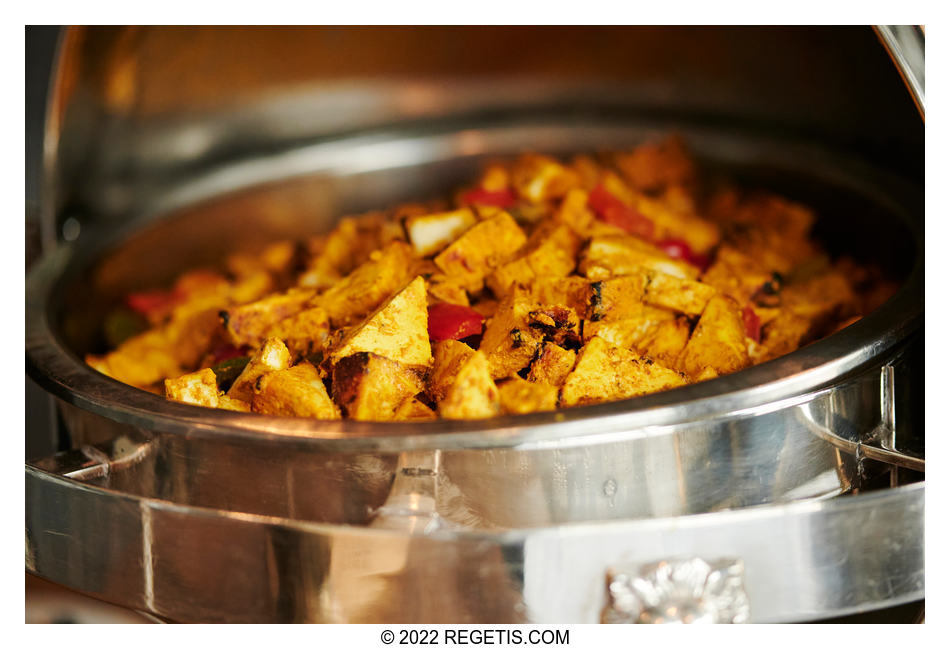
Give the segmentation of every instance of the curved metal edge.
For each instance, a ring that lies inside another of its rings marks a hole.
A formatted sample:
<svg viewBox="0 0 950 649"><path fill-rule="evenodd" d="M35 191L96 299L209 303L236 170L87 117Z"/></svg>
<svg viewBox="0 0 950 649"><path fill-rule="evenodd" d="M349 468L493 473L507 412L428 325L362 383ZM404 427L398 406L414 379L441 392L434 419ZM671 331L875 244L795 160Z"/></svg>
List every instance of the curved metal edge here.
<svg viewBox="0 0 950 649"><path fill-rule="evenodd" d="M466 602L466 621L595 622L605 603L604 577L613 566L692 556L728 556L744 561L752 622L804 621L873 610L923 598L924 483L828 500L662 519L561 526L496 534L440 530L423 536L389 530L339 526L192 507L115 493L26 467L27 568L36 574L103 599L181 621L451 621L458 609L439 609L439 598ZM416 610L404 601L407 592L431 591ZM223 561L208 560L206 549L222 543ZM496 601L510 602L508 618L489 604ZM388 596L401 600L398 609L385 606ZM367 605L366 591L376 594Z"/></svg>
<svg viewBox="0 0 950 649"><path fill-rule="evenodd" d="M42 242L44 251L53 251L58 239L55 215L59 198L56 162L58 156L63 85L61 77L63 73L65 62L64 54L68 40L75 37L71 35L71 28L60 28L48 82L46 111L44 121L42 177L42 196L46 198L40 201L40 217Z"/></svg>
<svg viewBox="0 0 950 649"><path fill-rule="evenodd" d="M919 27L903 25L876 25L873 29L897 68L922 118L925 118L925 86L924 48L925 36Z"/></svg>
<svg viewBox="0 0 950 649"><path fill-rule="evenodd" d="M56 277L70 264L77 248L64 245L39 262L27 277L27 373L62 400L121 422L151 428L163 432L194 435L228 435L245 438L282 440L288 443L331 445L338 450L401 450L444 447L450 444L474 448L503 447L529 448L533 445L615 435L629 435L631 431L697 421L737 413L753 413L760 408L770 408L775 401L806 393L880 359L899 342L922 325L922 271L919 257L907 282L887 304L845 330L781 358L711 381L624 401L580 407L549 413L501 417L486 421L402 423L378 424L348 421L319 422L227 412L168 402L160 397L119 383L97 372L75 357L53 333L47 308ZM895 321L893 314L914 314ZM379 135L368 138L369 143L379 142ZM452 133L438 133L443 139Z"/></svg>

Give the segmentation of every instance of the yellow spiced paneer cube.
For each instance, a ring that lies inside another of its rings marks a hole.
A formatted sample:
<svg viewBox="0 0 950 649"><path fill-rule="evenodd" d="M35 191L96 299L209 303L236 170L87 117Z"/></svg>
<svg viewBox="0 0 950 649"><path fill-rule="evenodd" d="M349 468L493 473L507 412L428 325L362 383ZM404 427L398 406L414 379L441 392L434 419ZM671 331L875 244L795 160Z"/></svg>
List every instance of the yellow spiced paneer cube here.
<svg viewBox="0 0 950 649"><path fill-rule="evenodd" d="M810 320L797 314L787 307L782 307L774 318L762 327L762 339L755 362L763 362L791 352L799 348L808 337L812 324Z"/></svg>
<svg viewBox="0 0 950 649"><path fill-rule="evenodd" d="M319 373L314 366L307 362L303 362L293 367L275 371L262 375L256 383L252 400L252 411L261 414L322 419L340 419L340 413L329 396Z"/></svg>
<svg viewBox="0 0 950 649"><path fill-rule="evenodd" d="M426 388L426 392L433 401L437 402L442 400L455 380L463 364L474 355L475 350L466 344L456 340L449 339L436 342L432 347L433 353L433 363L429 376Z"/></svg>
<svg viewBox="0 0 950 649"><path fill-rule="evenodd" d="M411 279L410 271L415 261L412 249L408 244L400 241L394 241L381 251L376 251L370 255L369 259L344 278L335 283L314 301L325 309L331 323L335 327L351 324L358 321L388 299Z"/></svg>
<svg viewBox="0 0 950 649"><path fill-rule="evenodd" d="M633 188L643 191L658 191L670 185L692 184L696 175L696 167L682 140L674 136L644 143L629 152L618 153L613 156L613 161L620 170L626 180Z"/></svg>
<svg viewBox="0 0 950 649"><path fill-rule="evenodd" d="M633 345L633 349L643 356L653 359L668 367L675 367L681 354L687 343L690 335L690 328L688 320L681 316L674 319L667 319L654 325L648 332Z"/></svg>
<svg viewBox="0 0 950 649"><path fill-rule="evenodd" d="M530 367L527 377L529 381L544 383L554 386L560 386L573 369L576 361L576 352L570 349L566 349L547 341L538 352Z"/></svg>
<svg viewBox="0 0 950 649"><path fill-rule="evenodd" d="M627 349L633 349L658 326L665 322L675 320L675 314L669 310L661 309L640 303L636 303L623 313L624 317L599 320L589 320L585 322L584 331L584 342L598 336L613 345Z"/></svg>
<svg viewBox="0 0 950 649"><path fill-rule="evenodd" d="M475 351L460 366L453 381L449 386L442 400L438 402L438 410L440 417L448 419L478 419L491 417L501 413L498 389L490 376L488 362L481 352Z"/></svg>
<svg viewBox="0 0 950 649"><path fill-rule="evenodd" d="M532 203L539 203L563 197L569 190L580 186L580 177L574 170L563 165L551 157L535 154L527 154L520 157L513 166L511 172L512 183L519 196Z"/></svg>
<svg viewBox="0 0 950 649"><path fill-rule="evenodd" d="M687 384L687 378L677 371L664 367L651 359L642 358L634 352L611 345L601 338L595 337L589 340L579 353L575 368L567 377L561 389L560 404L566 406L615 400L656 392Z"/></svg>
<svg viewBox="0 0 950 649"><path fill-rule="evenodd" d="M485 277L494 269L510 260L526 242L526 236L516 222L507 212L500 211L492 217L482 221L469 229L434 258L434 262L445 274L458 280L463 287L471 293L481 290Z"/></svg>
<svg viewBox="0 0 950 649"><path fill-rule="evenodd" d="M328 340L330 329L329 319L325 310L321 307L310 307L275 323L267 332L267 337L281 338L294 358L301 358L324 349Z"/></svg>
<svg viewBox="0 0 950 649"><path fill-rule="evenodd" d="M678 211L672 208L667 202L651 198L641 194L636 196L634 203L635 209L654 224L654 236L657 240L674 239L684 241L694 253L707 254L718 245L722 237L719 227L714 223L698 216L688 211Z"/></svg>
<svg viewBox="0 0 950 649"><path fill-rule="evenodd" d="M679 369L692 376L698 376L709 367L719 374L731 373L747 367L750 363L746 343L745 330L739 305L731 298L721 295L712 298L707 305L679 359Z"/></svg>
<svg viewBox="0 0 950 649"><path fill-rule="evenodd" d="M421 421L434 420L438 419L437 413L416 397L412 397L403 402L394 414L393 421Z"/></svg>
<svg viewBox="0 0 950 649"><path fill-rule="evenodd" d="M233 398L225 394L220 394L218 397L218 401L217 408L225 410L240 412L251 412L251 406L249 402Z"/></svg>
<svg viewBox="0 0 950 649"><path fill-rule="evenodd" d="M477 219L471 209L465 207L453 211L413 216L409 217L405 223L406 230L416 255L423 257L437 253L457 238L476 223Z"/></svg>
<svg viewBox="0 0 950 649"><path fill-rule="evenodd" d="M637 237L627 235L595 236L582 255L579 270L590 279L603 279L613 276L634 274L644 269L654 270L685 279L696 279L700 271L694 266L680 259L671 258L659 248Z"/></svg>
<svg viewBox="0 0 950 649"><path fill-rule="evenodd" d="M374 421L389 421L395 419L397 409L407 400L422 391L424 382L420 372L416 369L370 352L360 352L341 359L333 366L332 377L333 399L345 416L352 419Z"/></svg>
<svg viewBox="0 0 950 649"><path fill-rule="evenodd" d="M319 290L323 290L336 284L339 280L370 259L371 255L378 250L387 248L391 242L405 239L402 224L396 220L387 218L383 212L372 212L364 215L344 217L329 235L311 240L313 255L307 264L307 268L298 279L298 285Z"/></svg>
<svg viewBox="0 0 950 649"><path fill-rule="evenodd" d="M698 316L703 312L708 302L717 292L716 288L707 284L670 275L657 271L650 271L648 275L648 279L644 290L643 301L647 304L676 311L691 316Z"/></svg>
<svg viewBox="0 0 950 649"><path fill-rule="evenodd" d="M519 414L555 410L557 406L558 388L548 383L532 382L516 376L503 380L497 384L502 411L511 414Z"/></svg>
<svg viewBox="0 0 950 649"><path fill-rule="evenodd" d="M292 356L284 343L276 338L270 338L265 341L260 349L253 354L241 374L235 379L227 393L229 397L250 402L258 379L266 373L289 368L292 362Z"/></svg>
<svg viewBox="0 0 950 649"><path fill-rule="evenodd" d="M187 374L174 379L166 379L164 382L166 398L184 403L214 408L218 406L218 388L215 374L211 369L207 368Z"/></svg>
<svg viewBox="0 0 950 649"><path fill-rule="evenodd" d="M220 316L231 341L237 347L246 346L257 347L278 323L302 311L315 296L315 291L295 288L283 293L272 295L251 303L232 307L221 311Z"/></svg>
<svg viewBox="0 0 950 649"><path fill-rule="evenodd" d="M519 291L513 291L500 303L496 312L485 328L479 350L484 353L487 359L493 379L511 376L529 364L543 341L545 335L536 328L531 327L528 316L531 311L538 309L541 305L527 297Z"/></svg>
<svg viewBox="0 0 950 649"><path fill-rule="evenodd" d="M371 352L409 366L429 366L432 359L428 330L428 319L426 285L422 277L417 277L358 325L352 328L331 351L331 360L335 363L340 359L361 352Z"/></svg>
<svg viewBox="0 0 950 649"><path fill-rule="evenodd" d="M773 272L764 266L757 260L729 245L723 245L718 251L715 259L711 266L706 270L702 278L702 282L714 288L723 294L732 298L741 305L745 304L766 284L771 283L774 279Z"/></svg>
<svg viewBox="0 0 950 649"><path fill-rule="evenodd" d="M488 285L497 297L503 297L514 284L528 286L535 277L564 277L571 273L576 265L576 257L581 244L580 238L567 226L552 223L541 225L532 235L517 258L497 268L486 280Z"/></svg>

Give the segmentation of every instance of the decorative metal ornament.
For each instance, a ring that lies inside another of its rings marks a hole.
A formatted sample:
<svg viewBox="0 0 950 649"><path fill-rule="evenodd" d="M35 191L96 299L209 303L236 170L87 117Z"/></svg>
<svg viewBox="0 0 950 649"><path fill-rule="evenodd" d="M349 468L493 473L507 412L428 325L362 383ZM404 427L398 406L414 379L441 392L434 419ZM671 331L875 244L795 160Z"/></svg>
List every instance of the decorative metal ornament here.
<svg viewBox="0 0 950 649"><path fill-rule="evenodd" d="M700 558L664 561L640 566L631 569L621 568L609 570L607 585L608 603L603 612L602 621L606 623L636 623L653 624L676 623L746 623L749 619L749 600L744 588L744 567L741 560L723 559L707 562Z"/></svg>

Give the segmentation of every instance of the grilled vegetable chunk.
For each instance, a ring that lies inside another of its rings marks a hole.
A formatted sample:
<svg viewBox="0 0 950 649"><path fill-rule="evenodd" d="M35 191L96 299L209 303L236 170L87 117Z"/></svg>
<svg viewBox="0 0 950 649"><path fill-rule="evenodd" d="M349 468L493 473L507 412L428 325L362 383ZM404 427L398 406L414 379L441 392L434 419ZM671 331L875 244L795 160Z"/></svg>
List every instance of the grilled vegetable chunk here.
<svg viewBox="0 0 950 649"><path fill-rule="evenodd" d="M671 258L655 246L634 236L616 235L614 236L599 236L592 239L587 250L583 253L579 268L589 279L603 279L613 276L633 274L643 269L649 269L662 272L672 276L692 280L698 277L699 269L684 261Z"/></svg>
<svg viewBox="0 0 950 649"><path fill-rule="evenodd" d="M239 253L230 255L226 261L228 270L235 276L241 278L258 277L262 271L267 275L274 275L282 279L288 279L288 275L298 257L299 250L297 245L292 241L286 240L272 243L256 254Z"/></svg>
<svg viewBox="0 0 950 649"><path fill-rule="evenodd" d="M800 347L807 336L811 327L811 322L806 318L797 315L789 309L783 307L772 320L764 326L762 340L754 360L759 363L791 352Z"/></svg>
<svg viewBox="0 0 950 649"><path fill-rule="evenodd" d="M447 419L477 419L495 416L500 413L499 392L490 375L488 363L483 353L475 351L462 362L453 381L446 391L444 397L438 404L438 411L440 416Z"/></svg>
<svg viewBox="0 0 950 649"><path fill-rule="evenodd" d="M590 319L594 308L600 308L601 297L598 291L591 288L592 282L580 277L570 276L572 277L537 277L531 284L529 292L533 300L539 303L562 305L571 308L584 319Z"/></svg>
<svg viewBox="0 0 950 649"><path fill-rule="evenodd" d="M512 377L499 383L498 388L502 410L506 413L516 414L554 410L557 406L558 387L545 383L530 382L519 377Z"/></svg>
<svg viewBox="0 0 950 649"><path fill-rule="evenodd" d="M361 352L371 352L408 366L428 366L432 360L427 324L428 320L425 280L417 276L404 288L348 333L331 352L331 358L334 363L340 359Z"/></svg>
<svg viewBox="0 0 950 649"><path fill-rule="evenodd" d="M516 259L503 265L487 278L487 283L497 297L503 296L515 282L527 286L534 277L563 277L572 272L576 264L576 256L581 244L580 238L565 225L556 225L548 226L542 225L532 235L528 241L522 254Z"/></svg>
<svg viewBox="0 0 950 649"><path fill-rule="evenodd" d="M580 348L581 344L580 327L580 321L575 311L569 307L550 305L543 305L528 312L527 319L529 327L542 335L545 342L553 342L563 347Z"/></svg>
<svg viewBox="0 0 950 649"><path fill-rule="evenodd" d="M163 379L176 377L195 367L214 337L220 333L219 310L226 305L226 297L209 295L193 299L173 309L169 321L165 324L128 339L114 351L102 356L88 355L85 361L95 369L115 379L137 387L145 388Z"/></svg>
<svg viewBox="0 0 950 649"><path fill-rule="evenodd" d="M258 301L220 311L220 316L231 342L237 347L246 346L257 347L278 323L302 311L315 294L312 290L290 289L288 292L267 297Z"/></svg>
<svg viewBox="0 0 950 649"><path fill-rule="evenodd" d="M696 175L695 165L681 139L677 137L668 137L662 140L644 143L628 153L619 153L613 156L613 160L627 181L635 188L642 191L657 191L671 185L692 184Z"/></svg>
<svg viewBox="0 0 950 649"><path fill-rule="evenodd" d="M447 275L456 279L469 293L481 290L485 276L495 268L509 260L526 243L526 238L522 230L507 212L499 211L497 214L475 225L452 243L434 259L435 264Z"/></svg>
<svg viewBox="0 0 950 649"><path fill-rule="evenodd" d="M683 316L675 319L665 320L652 327L644 337L634 345L634 349L643 356L651 358L669 367L676 367L678 359L687 344L690 334L689 322Z"/></svg>
<svg viewBox="0 0 950 649"><path fill-rule="evenodd" d="M388 421L395 419L397 409L408 399L420 392L425 385L418 372L397 362L370 352L360 352L337 361L333 368L332 379L333 400L347 417L358 420L377 421Z"/></svg>
<svg viewBox="0 0 950 649"><path fill-rule="evenodd" d="M369 260L358 267L343 279L337 282L317 299L316 303L326 310L331 323L335 327L353 323L372 311L403 286L411 279L410 270L414 260L412 250L408 244L396 240L384 249L371 254Z"/></svg>
<svg viewBox="0 0 950 649"><path fill-rule="evenodd" d="M541 202L562 197L572 188L579 185L580 179L576 173L548 156L533 154L526 154L517 160L512 170L512 182L519 195L526 200L535 203Z"/></svg>
<svg viewBox="0 0 950 649"><path fill-rule="evenodd" d="M763 285L769 285L773 280L773 272L752 257L728 245L723 245L719 250L713 264L707 269L702 279L703 283L710 285L722 293L731 297L740 304L747 304Z"/></svg>
<svg viewBox="0 0 950 649"><path fill-rule="evenodd" d="M174 379L166 379L164 383L166 398L184 403L214 408L218 406L218 391L216 378L214 372L210 369L206 368L196 372L190 373Z"/></svg>
<svg viewBox="0 0 950 649"><path fill-rule="evenodd" d="M643 312L643 306L641 302L647 283L647 275L641 272L637 272L628 276L618 277L590 283L587 300L588 308L585 314L588 319L595 322L605 320L619 320L629 318L640 318Z"/></svg>
<svg viewBox="0 0 950 649"><path fill-rule="evenodd" d="M251 408L250 403L237 399L232 398L224 394L218 395L218 403L217 407L220 409L242 412L250 412Z"/></svg>
<svg viewBox="0 0 950 649"><path fill-rule="evenodd" d="M638 302L632 304L631 308L626 311L623 318L597 321L592 320L585 322L584 331L585 342L595 337L599 337L616 346L628 349L634 349L657 327L663 323L674 320L675 314L668 310L652 307Z"/></svg>
<svg viewBox="0 0 950 649"><path fill-rule="evenodd" d="M574 367L576 359L576 351L565 349L553 343L547 342L542 347L532 363L527 377L529 381L545 383L555 386L560 386Z"/></svg>
<svg viewBox="0 0 950 649"><path fill-rule="evenodd" d="M695 253L704 254L709 252L719 243L721 236L719 228L713 223L702 218L687 210L677 209L671 206L669 201L656 200L639 194L634 203L636 209L651 221L655 227L654 235L657 240L672 239L679 239L685 242ZM674 200L679 197L674 195Z"/></svg>
<svg viewBox="0 0 950 649"><path fill-rule="evenodd" d="M301 358L324 349L328 340L330 328L328 317L325 310L320 307L311 307L276 323L267 331L267 336L282 339L294 358Z"/></svg>
<svg viewBox="0 0 950 649"><path fill-rule="evenodd" d="M643 359L633 352L611 345L599 337L593 337L578 354L577 364L565 381L561 389L560 404L566 406L622 399L681 386L687 383L686 378L680 373L662 366L649 359Z"/></svg>
<svg viewBox="0 0 950 649"><path fill-rule="evenodd" d="M713 368L719 375L740 370L749 365L750 361L747 351L744 326L738 305L730 297L716 296L709 301L692 334L679 360L679 369L692 376L698 376L707 368Z"/></svg>
<svg viewBox="0 0 950 649"><path fill-rule="evenodd" d="M500 378L510 376L527 366L533 358L544 337L542 332L529 326L528 313L542 306L523 296L521 292L516 290L511 293L500 303L494 316L486 326L479 349L484 353L488 361L492 378Z"/></svg>
<svg viewBox="0 0 950 649"><path fill-rule="evenodd" d="M470 359L475 351L464 343L451 339L447 339L434 343L433 348L433 365L429 377L426 392L433 401L437 402L443 399L453 383L462 365Z"/></svg>
<svg viewBox="0 0 950 649"><path fill-rule="evenodd" d="M264 374L259 379L255 388L252 403L252 410L257 413L273 415L325 419L340 419L340 413L330 398L316 368L307 361L292 367Z"/></svg>
<svg viewBox="0 0 950 649"><path fill-rule="evenodd" d="M642 310L641 298L644 294L647 280L647 273L638 271L630 275L596 281L592 281L577 277L554 278L546 277L539 277L530 285L530 295L537 301L544 304L567 306L577 312L581 318L595 322L603 320L618 320L630 317L639 317Z"/></svg>
<svg viewBox="0 0 950 649"><path fill-rule="evenodd" d="M476 223L476 217L469 208L462 208L454 211L414 216L407 219L405 227L416 254L421 257L437 253Z"/></svg>
<svg viewBox="0 0 950 649"><path fill-rule="evenodd" d="M359 216L343 218L329 235L313 241L312 249L315 254L308 265L307 269L298 280L298 285L321 290L332 286L340 279L368 260L372 252L385 247L393 241L404 238L400 222L386 219L383 214L375 212Z"/></svg>
<svg viewBox="0 0 950 649"><path fill-rule="evenodd" d="M290 367L292 360L290 353L282 341L274 337L266 340L260 350L254 354L239 376L235 379L227 394L230 397L250 402L254 392L254 387L259 377L267 373L288 368Z"/></svg>
<svg viewBox="0 0 950 649"><path fill-rule="evenodd" d="M589 193L580 189L572 189L568 193L556 211L553 218L557 222L568 226L578 235L585 238L591 236L595 221L595 213L588 207Z"/></svg>
<svg viewBox="0 0 950 649"><path fill-rule="evenodd" d="M402 405L398 408L393 418L394 421L416 421L433 420L438 419L438 414L417 398L413 397L404 401Z"/></svg>
<svg viewBox="0 0 950 649"><path fill-rule="evenodd" d="M828 271L804 280L789 283L782 291L782 304L790 309L793 313L810 321L815 329L821 329L830 325L835 321L851 315L854 311L857 300L848 280L838 272Z"/></svg>
<svg viewBox="0 0 950 649"><path fill-rule="evenodd" d="M697 316L701 314L709 301L717 292L714 287L698 282L673 276L660 272L651 272L648 276L643 299L645 303L655 306L674 310L690 316Z"/></svg>

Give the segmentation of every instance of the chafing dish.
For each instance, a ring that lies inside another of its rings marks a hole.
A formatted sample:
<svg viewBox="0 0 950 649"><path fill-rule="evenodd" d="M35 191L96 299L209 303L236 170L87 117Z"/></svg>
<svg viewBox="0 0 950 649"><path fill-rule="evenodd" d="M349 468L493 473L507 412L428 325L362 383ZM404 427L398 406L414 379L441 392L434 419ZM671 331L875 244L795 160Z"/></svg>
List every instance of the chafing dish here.
<svg viewBox="0 0 950 649"><path fill-rule="evenodd" d="M27 461L26 566L31 572L103 599L177 621L518 622L656 621L660 606L642 584L705 583L695 601L676 603L696 619L719 621L800 621L870 611L923 599L922 264L922 184L915 168L904 174L875 159L873 137L858 154L841 140L817 138L855 98L843 89L825 97L810 138L749 117L779 103L780 83L760 82L766 99L739 101L750 80L699 60L702 46L718 47L725 62L769 38L827 53L859 44L887 59L870 31L673 29L633 31L650 37L631 50L625 30L323 30L272 32L271 30L69 29L63 40L48 122L44 216L50 245L66 230L74 240L53 244L27 276L27 369L56 401L67 442L46 457ZM478 422L383 424L282 419L190 407L117 383L82 363L104 309L122 293L169 279L177 270L279 236L322 231L344 213L442 192L489 157L529 149L562 152L621 147L671 129L681 134L705 165L817 205L827 244L878 259L903 285L887 304L847 329L787 356L713 381L627 401ZM548 71L536 61L492 59L471 71L464 51L447 44L453 35L474 45L513 35L535 43L553 34L589 48L578 71L555 56ZM242 42L273 52L285 47L307 57L284 70L267 56L244 77L226 63L233 88L201 70L224 43ZM691 38L684 71L666 67L680 83L667 87L609 61L638 52L669 52ZM386 45L366 56L391 76L364 80L357 60L342 80L313 53L371 43L381 35ZM921 125L891 94L879 110L894 123L878 134L912 159ZM389 72L383 53L414 36L435 41L400 54L405 70ZM720 91L703 101L685 90L696 77ZM425 54L439 46L450 60L427 64ZM812 103L832 82L816 73Z"/></svg>

